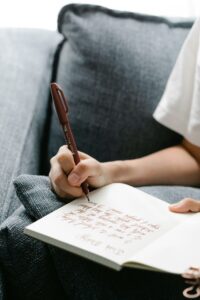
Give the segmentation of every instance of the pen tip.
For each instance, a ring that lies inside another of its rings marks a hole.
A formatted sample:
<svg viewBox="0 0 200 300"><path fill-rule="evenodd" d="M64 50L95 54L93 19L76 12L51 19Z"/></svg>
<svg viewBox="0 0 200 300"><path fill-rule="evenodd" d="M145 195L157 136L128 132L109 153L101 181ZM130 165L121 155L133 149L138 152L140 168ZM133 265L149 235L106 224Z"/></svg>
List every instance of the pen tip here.
<svg viewBox="0 0 200 300"><path fill-rule="evenodd" d="M90 201L89 196L87 195L85 195L88 201L89 203Z"/></svg>

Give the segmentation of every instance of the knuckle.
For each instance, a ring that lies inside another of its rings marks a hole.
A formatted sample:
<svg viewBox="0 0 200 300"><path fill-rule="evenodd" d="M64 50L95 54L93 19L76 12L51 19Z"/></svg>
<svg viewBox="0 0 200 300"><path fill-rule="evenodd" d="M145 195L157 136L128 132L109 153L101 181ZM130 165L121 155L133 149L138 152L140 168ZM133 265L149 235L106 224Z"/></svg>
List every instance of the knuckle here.
<svg viewBox="0 0 200 300"><path fill-rule="evenodd" d="M57 161L60 165L61 164L68 159L68 155L64 153L59 153L57 156Z"/></svg>
<svg viewBox="0 0 200 300"><path fill-rule="evenodd" d="M64 162L71 161L72 159L72 153L69 151L64 151L66 152L62 152L58 153L56 158L57 158L58 163L62 164Z"/></svg>
<svg viewBox="0 0 200 300"><path fill-rule="evenodd" d="M62 163L66 156L65 154L61 152L62 153L58 153L56 156L56 159L58 163Z"/></svg>
<svg viewBox="0 0 200 300"><path fill-rule="evenodd" d="M56 159L55 160L55 156L53 156L50 160L50 165L52 166L54 163Z"/></svg>
<svg viewBox="0 0 200 300"><path fill-rule="evenodd" d="M61 152L68 150L68 149L67 145L63 145L59 148L58 153Z"/></svg>
<svg viewBox="0 0 200 300"><path fill-rule="evenodd" d="M51 168L48 175L50 179L51 182L52 178L52 170Z"/></svg>
<svg viewBox="0 0 200 300"><path fill-rule="evenodd" d="M79 165L79 169L81 172L85 172L86 171L88 167L86 161L85 162L84 160L80 162Z"/></svg>
<svg viewBox="0 0 200 300"><path fill-rule="evenodd" d="M192 204L193 203L193 199L192 199L188 197L187 197L183 199L183 202L188 204Z"/></svg>

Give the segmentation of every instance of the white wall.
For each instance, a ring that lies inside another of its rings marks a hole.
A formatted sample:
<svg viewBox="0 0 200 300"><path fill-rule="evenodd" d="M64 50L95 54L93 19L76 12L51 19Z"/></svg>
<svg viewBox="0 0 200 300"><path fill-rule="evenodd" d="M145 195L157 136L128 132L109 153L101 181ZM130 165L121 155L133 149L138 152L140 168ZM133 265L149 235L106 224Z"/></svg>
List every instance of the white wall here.
<svg viewBox="0 0 200 300"><path fill-rule="evenodd" d="M45 28L55 30L56 26L57 15L61 7L73 1L53 0L0 0L0 27L28 27ZM86 0L84 1L80 0L79 3L93 3L121 10L126 10L140 12L150 14L168 16L179 16L188 17L200 15L200 0Z"/></svg>

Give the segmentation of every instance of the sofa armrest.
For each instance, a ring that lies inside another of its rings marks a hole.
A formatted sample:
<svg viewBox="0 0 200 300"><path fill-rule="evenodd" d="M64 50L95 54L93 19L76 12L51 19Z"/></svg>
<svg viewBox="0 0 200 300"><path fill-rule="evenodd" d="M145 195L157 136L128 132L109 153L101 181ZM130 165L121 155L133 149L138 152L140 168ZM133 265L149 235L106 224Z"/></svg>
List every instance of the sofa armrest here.
<svg viewBox="0 0 200 300"><path fill-rule="evenodd" d="M9 215L11 214L18 205L18 202L13 189L12 181L19 173L26 173L37 174L39 171L40 155L40 149L42 133L46 118L49 95L49 84L51 79L53 59L56 48L62 37L58 33L46 30L32 29L1 29L0 32L0 120L0 179L0 223Z"/></svg>

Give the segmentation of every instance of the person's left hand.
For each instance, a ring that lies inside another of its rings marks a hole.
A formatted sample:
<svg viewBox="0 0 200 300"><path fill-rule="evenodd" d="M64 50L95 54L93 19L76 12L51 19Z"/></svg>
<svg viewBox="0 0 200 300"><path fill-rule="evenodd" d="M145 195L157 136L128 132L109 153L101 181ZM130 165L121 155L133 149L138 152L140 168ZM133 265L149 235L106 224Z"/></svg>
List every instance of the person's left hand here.
<svg viewBox="0 0 200 300"><path fill-rule="evenodd" d="M173 204L169 206L170 211L178 213L196 212L200 212L200 200L196 200L191 198L184 198L184 199L177 203Z"/></svg>

